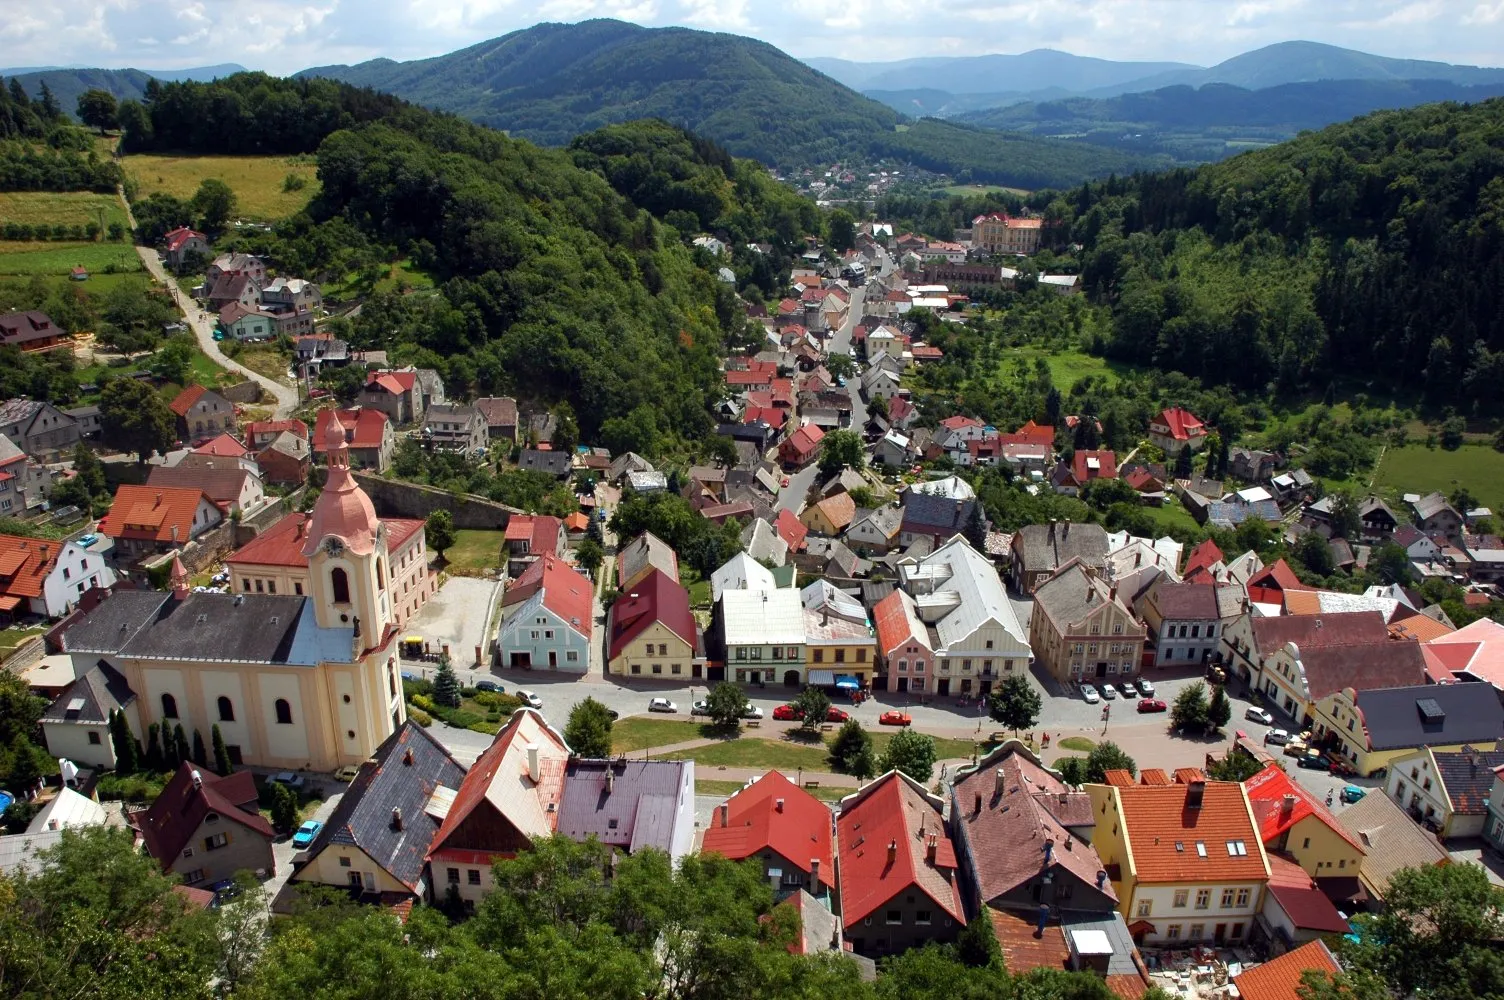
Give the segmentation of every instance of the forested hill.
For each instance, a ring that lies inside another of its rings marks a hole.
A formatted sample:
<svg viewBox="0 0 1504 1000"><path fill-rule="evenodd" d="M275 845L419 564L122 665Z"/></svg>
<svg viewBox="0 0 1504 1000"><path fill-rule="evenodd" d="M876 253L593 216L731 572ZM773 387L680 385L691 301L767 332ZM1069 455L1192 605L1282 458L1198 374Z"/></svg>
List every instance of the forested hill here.
<svg viewBox="0 0 1504 1000"><path fill-rule="evenodd" d="M855 158L893 157L969 181L1005 183L1025 187L1066 187L1092 177L1152 167L1166 161L1083 144L1002 135L926 120L906 129L895 110L857 93L764 42L739 36L677 28L648 29L614 20L594 20L573 24L542 24L440 57L403 63L386 60L305 70L298 77L326 77L391 93L420 104L452 112L544 145L566 145L576 136L613 123L656 117L714 140L735 155L782 167L798 167Z"/></svg>
<svg viewBox="0 0 1504 1000"><path fill-rule="evenodd" d="M509 393L562 410L565 424L593 437L604 430L667 447L708 437L721 387L719 366L727 341L744 336L747 324L729 285L715 279L717 263L688 248L682 235L615 190L601 174L578 165L568 151L542 149L499 132L327 80L281 80L248 73L211 84L166 84L148 107L126 105L126 147L225 152L226 137L234 134L235 150L317 151L322 191L305 216L294 217L269 237L246 237L247 248L319 269L354 246L373 245L386 262L407 258L442 281L440 295L378 295L366 301L352 334L357 344L384 347L403 359L438 366L452 395ZM792 242L817 221L813 207L783 189L742 198L770 180L755 165L734 163L722 152L705 148L699 160L719 162L718 202L699 205L683 225L708 221L739 242L765 242L786 259ZM652 209L677 220L694 200L689 191L651 203ZM677 164L671 151L658 166L705 179L705 162ZM149 199L141 208L154 219L166 218Z"/></svg>
<svg viewBox="0 0 1504 1000"><path fill-rule="evenodd" d="M1103 348L1116 358L1259 389L1268 386L1322 390L1339 379L1366 382L1381 390L1423 388L1430 403L1497 415L1504 405L1504 207L1504 98L1471 105L1440 104L1374 114L1210 166L1089 184L1056 201L1050 209L1070 221L1072 238L1083 244L1082 265L1086 290L1113 307L1113 330Z"/></svg>

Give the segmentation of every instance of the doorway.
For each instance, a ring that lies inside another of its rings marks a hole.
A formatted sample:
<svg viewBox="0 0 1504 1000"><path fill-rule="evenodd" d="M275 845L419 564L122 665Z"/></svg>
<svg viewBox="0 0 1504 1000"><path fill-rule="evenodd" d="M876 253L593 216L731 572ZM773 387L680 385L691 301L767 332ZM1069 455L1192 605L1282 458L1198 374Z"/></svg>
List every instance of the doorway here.
<svg viewBox="0 0 1504 1000"><path fill-rule="evenodd" d="M901 693L907 692L909 689L909 679L906 677L899 677L897 683L897 691Z"/></svg>
<svg viewBox="0 0 1504 1000"><path fill-rule="evenodd" d="M510 654L510 666L516 668L529 668L531 664L530 656L530 652L523 652L515 651Z"/></svg>
<svg viewBox="0 0 1504 1000"><path fill-rule="evenodd" d="M556 669L557 665L557 652L551 649L548 653L548 665L550 669Z"/></svg>
<svg viewBox="0 0 1504 1000"><path fill-rule="evenodd" d="M942 697L949 695L950 682L948 678L941 678L937 680L937 694Z"/></svg>
<svg viewBox="0 0 1504 1000"><path fill-rule="evenodd" d="M1214 934L1214 941L1218 946L1225 944L1227 925L1226 923L1219 923L1215 925Z"/></svg>
<svg viewBox="0 0 1504 1000"><path fill-rule="evenodd" d="M790 669L785 671L783 682L786 687L798 687L800 683L800 676L797 670Z"/></svg>
<svg viewBox="0 0 1504 1000"><path fill-rule="evenodd" d="M1100 662L1096 664L1095 671L1095 676L1100 679L1106 677L1107 665L1105 662Z"/></svg>

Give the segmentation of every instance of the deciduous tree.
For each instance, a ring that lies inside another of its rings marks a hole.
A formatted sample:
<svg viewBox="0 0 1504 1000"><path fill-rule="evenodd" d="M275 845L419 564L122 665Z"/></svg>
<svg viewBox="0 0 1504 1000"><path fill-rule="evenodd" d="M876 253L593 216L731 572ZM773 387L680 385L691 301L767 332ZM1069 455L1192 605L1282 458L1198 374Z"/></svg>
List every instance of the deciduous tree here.
<svg viewBox="0 0 1504 1000"><path fill-rule="evenodd" d="M709 716L715 725L727 728L735 728L748 704L747 698L741 687L731 681L722 681L712 688L706 699Z"/></svg>
<svg viewBox="0 0 1504 1000"><path fill-rule="evenodd" d="M1171 725L1174 729L1197 733L1204 732L1209 726L1209 709L1205 685L1198 681L1181 690L1171 709Z"/></svg>
<svg viewBox="0 0 1504 1000"><path fill-rule="evenodd" d="M936 753L934 738L905 727L892 735L881 757L882 771L899 770L921 783L927 783L933 775Z"/></svg>
<svg viewBox="0 0 1504 1000"><path fill-rule="evenodd" d="M425 536L427 545L441 555L456 542L456 536L452 514L448 510L438 509L430 513L425 522Z"/></svg>
<svg viewBox="0 0 1504 1000"><path fill-rule="evenodd" d="M1035 725L1042 710L1042 697L1022 672L1009 673L992 691L988 701L989 715L993 720L1011 729L1016 733L1020 730L1029 729Z"/></svg>
<svg viewBox="0 0 1504 1000"><path fill-rule="evenodd" d="M79 96L76 110L79 118L85 125L97 128L102 136L107 129L115 128L118 123L118 105L115 96L108 91L99 89L89 89Z"/></svg>
<svg viewBox="0 0 1504 1000"><path fill-rule="evenodd" d="M123 451L134 453L142 465L153 452L168 450L176 439L176 417L166 403L148 383L132 378L118 378L109 382L102 391L100 400L102 435L105 442Z"/></svg>
<svg viewBox="0 0 1504 1000"><path fill-rule="evenodd" d="M601 702L591 697L587 697L572 708L563 735L571 750L580 757L601 759L610 757L612 750L612 732L613 720L609 709Z"/></svg>
<svg viewBox="0 0 1504 1000"><path fill-rule="evenodd" d="M848 430L835 430L826 433L822 439L819 466L822 476L832 475L847 467L860 470L865 466L865 454L862 439L856 432Z"/></svg>
<svg viewBox="0 0 1504 1000"><path fill-rule="evenodd" d="M802 713L800 728L809 731L817 730L826 720L831 704L829 697L819 688L807 686L793 703Z"/></svg>

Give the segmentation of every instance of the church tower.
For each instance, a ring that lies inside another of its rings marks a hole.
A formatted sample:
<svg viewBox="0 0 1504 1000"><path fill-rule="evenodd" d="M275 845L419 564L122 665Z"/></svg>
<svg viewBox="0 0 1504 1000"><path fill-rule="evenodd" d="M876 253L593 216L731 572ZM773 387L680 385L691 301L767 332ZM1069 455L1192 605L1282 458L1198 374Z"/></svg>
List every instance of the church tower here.
<svg viewBox="0 0 1504 1000"><path fill-rule="evenodd" d="M386 534L370 500L351 475L346 431L334 413L326 430L327 482L311 513L303 554L309 558L310 592L318 625L328 628L359 628L358 650L380 645L392 620L389 558Z"/></svg>

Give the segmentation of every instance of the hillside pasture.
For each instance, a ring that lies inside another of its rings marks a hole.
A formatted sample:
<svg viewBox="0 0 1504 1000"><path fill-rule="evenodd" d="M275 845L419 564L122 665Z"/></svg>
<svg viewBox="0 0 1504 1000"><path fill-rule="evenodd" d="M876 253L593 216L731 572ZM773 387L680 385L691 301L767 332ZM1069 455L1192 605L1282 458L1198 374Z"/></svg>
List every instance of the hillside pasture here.
<svg viewBox="0 0 1504 1000"><path fill-rule="evenodd" d="M126 244L100 243L49 243L0 241L0 275L22 275L67 276L75 265L82 265L92 272L104 273L111 270L121 273L134 273L142 270L141 261L133 247Z"/></svg>
<svg viewBox="0 0 1504 1000"><path fill-rule="evenodd" d="M102 230L106 232L111 223L126 224L125 211L118 198L112 195L89 192L0 192L0 226L12 222L31 226L44 225L77 225L100 224L102 215Z"/></svg>
<svg viewBox="0 0 1504 1000"><path fill-rule="evenodd" d="M1426 494L1436 490L1449 495L1460 486L1465 487L1484 505L1497 510L1504 505L1504 454L1488 446L1467 444L1454 451L1412 443L1399 448L1386 448L1375 476L1374 489L1381 494L1397 497L1405 493Z"/></svg>
<svg viewBox="0 0 1504 1000"><path fill-rule="evenodd" d="M127 175L135 185L138 199L160 192L185 200L192 198L203 181L211 178L224 181L236 195L238 217L262 221L280 220L303 209L318 192L317 166L312 157L255 156L179 156L142 154L125 157L123 161ZM284 191L285 180L291 173L305 183L300 190Z"/></svg>

